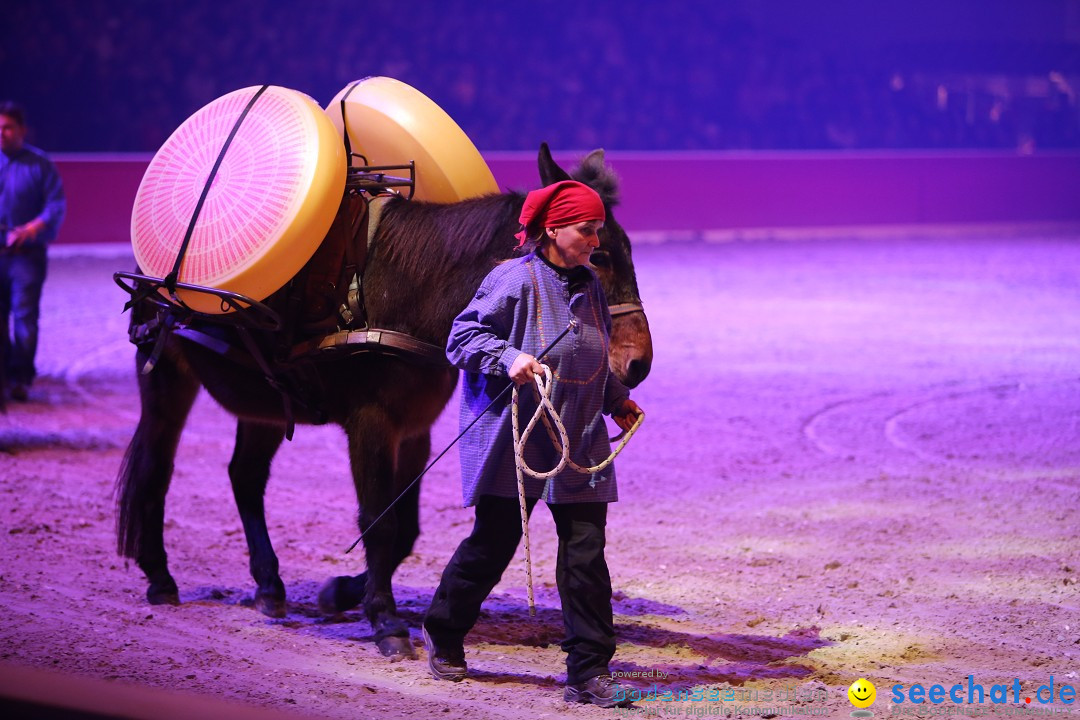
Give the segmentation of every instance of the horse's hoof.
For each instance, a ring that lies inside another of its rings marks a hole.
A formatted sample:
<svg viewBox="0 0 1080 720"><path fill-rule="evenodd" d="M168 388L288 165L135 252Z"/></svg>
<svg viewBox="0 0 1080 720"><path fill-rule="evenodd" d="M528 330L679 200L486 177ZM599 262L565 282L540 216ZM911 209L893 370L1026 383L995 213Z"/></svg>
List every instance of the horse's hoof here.
<svg viewBox="0 0 1080 720"><path fill-rule="evenodd" d="M148 589L147 594L147 599L150 605L167 605L180 606L180 601L177 590L153 591Z"/></svg>
<svg viewBox="0 0 1080 720"><path fill-rule="evenodd" d="M287 607L285 597L257 592L255 597L254 604L255 608L268 617L277 619L286 617L287 611Z"/></svg>
<svg viewBox="0 0 1080 720"><path fill-rule="evenodd" d="M320 589L317 600L319 611L323 614L329 616L335 615L350 608L342 607L339 603L340 586L345 578L339 577L335 577L327 581Z"/></svg>
<svg viewBox="0 0 1080 720"><path fill-rule="evenodd" d="M171 605L178 606L180 603L178 588L174 581L170 577L167 581L157 582L153 582L149 584L146 595L148 602L152 605Z"/></svg>
<svg viewBox="0 0 1080 720"><path fill-rule="evenodd" d="M377 646L381 654L392 662L403 660L411 660L416 659L416 657L410 637L392 636L387 636L376 642Z"/></svg>
<svg viewBox="0 0 1080 720"><path fill-rule="evenodd" d="M366 574L355 577L341 576L330 578L320 589L318 596L318 607L321 613L330 616L355 608L362 602L366 586Z"/></svg>

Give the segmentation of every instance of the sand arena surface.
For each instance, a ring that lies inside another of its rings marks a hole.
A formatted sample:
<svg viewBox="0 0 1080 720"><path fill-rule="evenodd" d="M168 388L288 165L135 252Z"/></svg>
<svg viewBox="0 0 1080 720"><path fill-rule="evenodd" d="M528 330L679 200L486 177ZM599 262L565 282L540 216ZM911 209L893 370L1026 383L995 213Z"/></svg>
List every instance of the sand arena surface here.
<svg viewBox="0 0 1080 720"><path fill-rule="evenodd" d="M608 545L619 645L613 669L635 688L723 690L725 682L744 693L724 707L824 707L830 717L848 717L847 685L864 676L878 687L877 716L888 714L891 685L1020 682L1024 698L1051 679L1080 688L1080 235L1001 235L847 238L778 242L638 244L634 255L657 350L652 375L633 394L650 418L618 463L621 501L611 508ZM361 609L327 620L316 611L315 594L326 577L363 570L363 554L342 555L354 536L356 507L341 430L302 426L276 457L267 498L269 525L290 597L289 617L273 621L252 610L245 542L226 474L235 423L204 394L196 404L180 449L166 513L166 542L183 605L151 608L141 572L114 553L112 483L139 413L121 294L109 277L131 259L54 259L45 293L39 380L27 405L13 405L0 420L0 603L5 609L0 660L93 678L233 699L255 706L329 717L610 717L613 712L562 703L561 619L554 582L554 528L546 511L536 511L532 532L539 616L528 618L520 550L465 646L473 676L459 684L439 683L428 676L417 626L446 560L470 527L471 511L462 509L453 452L430 473L422 489L422 536L394 579L400 611L413 625L419 660L391 664L378 655ZM640 702L656 713L690 715L718 702ZM433 447L440 448L456 434L456 400L435 427ZM778 701L775 693L795 687L799 699Z"/></svg>

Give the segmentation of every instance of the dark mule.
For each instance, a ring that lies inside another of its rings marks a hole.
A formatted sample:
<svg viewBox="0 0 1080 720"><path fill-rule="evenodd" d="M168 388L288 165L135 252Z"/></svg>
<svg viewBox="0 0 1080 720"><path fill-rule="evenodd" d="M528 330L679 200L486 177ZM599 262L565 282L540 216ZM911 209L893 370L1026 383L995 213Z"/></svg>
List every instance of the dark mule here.
<svg viewBox="0 0 1080 720"><path fill-rule="evenodd" d="M430 454L430 428L450 398L459 376L454 368L419 364L385 354L365 353L313 363L304 389L321 402L326 418L300 406L294 410L298 423L335 422L346 430L368 569L363 575L331 579L320 594L320 608L329 613L363 604L380 650L387 656L412 656L407 625L398 618L390 582L394 571L411 550L419 532L418 483L374 526L372 522L423 468ZM168 569L163 539L164 504L180 435L200 385L238 419L236 445L228 470L250 552L250 570L257 584L255 607L270 617L284 616L286 595L266 526L263 501L272 459L287 433L280 394L270 389L262 375L186 339L171 334L153 372L139 377L142 414L117 479L118 552L135 560L149 580L147 599L153 604L178 604L178 588ZM484 276L498 261L510 257L523 195L510 193L444 205L394 199L385 207L364 276L364 293L370 326L403 332L444 348L454 316L467 304ZM609 303L640 303L626 234L610 215L616 183L599 150L586 158L574 175L598 189L610 209L596 259ZM629 386L637 385L649 372L653 351L644 313L632 311L614 318L610 368ZM540 170L544 185L569 177L541 147ZM132 323L147 322L156 310L145 300L134 307ZM152 347L143 344L137 352L136 366L142 368Z"/></svg>

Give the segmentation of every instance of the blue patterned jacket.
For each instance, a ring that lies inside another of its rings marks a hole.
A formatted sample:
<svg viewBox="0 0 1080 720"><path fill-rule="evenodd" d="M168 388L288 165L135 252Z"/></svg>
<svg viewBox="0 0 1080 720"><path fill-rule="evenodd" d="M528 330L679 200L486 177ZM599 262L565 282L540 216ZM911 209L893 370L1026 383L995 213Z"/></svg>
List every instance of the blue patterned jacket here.
<svg viewBox="0 0 1080 720"><path fill-rule="evenodd" d="M610 452L609 434L601 414L616 412L630 392L607 368L611 320L603 290L591 269L585 268L586 283L577 283L572 296L570 278L534 253L499 264L483 281L469 305L455 318L446 350L449 361L466 372L459 418L463 429L509 384L508 370L521 351L537 356L576 317L577 325L540 361L552 368L554 379L552 399L570 437L571 458L582 467L598 465ZM516 475L512 449L510 393L462 438L460 450L464 505L474 505L481 494L516 498ZM618 499L613 464L602 472L586 476L569 467L548 481L525 478L526 495L549 503L612 502ZM524 458L535 471L546 471L557 465L558 457L544 428L539 424L528 441ZM523 385L520 394L520 426L523 431L537 404L529 385Z"/></svg>

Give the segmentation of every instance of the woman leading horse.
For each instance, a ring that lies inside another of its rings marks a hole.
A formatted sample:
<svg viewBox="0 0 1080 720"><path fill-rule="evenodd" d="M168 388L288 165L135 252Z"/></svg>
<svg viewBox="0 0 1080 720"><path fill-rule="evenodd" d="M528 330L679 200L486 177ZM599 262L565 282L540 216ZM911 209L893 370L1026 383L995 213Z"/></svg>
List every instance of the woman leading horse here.
<svg viewBox="0 0 1080 720"><path fill-rule="evenodd" d="M397 616L391 581L395 568L410 554L419 529L417 484L376 524L371 525L423 468L430 453L430 428L450 398L458 378L457 368L427 366L386 354L364 353L313 363L306 389L319 406L294 408L298 423L334 422L345 428L368 570L358 576L333 578L320 592L320 608L334 613L362 604L381 652L388 656L413 656L407 624ZM179 438L197 393L203 386L221 406L238 417L236 443L228 471L249 549L251 574L256 582L255 605L262 613L278 618L286 613L286 595L267 529L263 501L272 459L285 437L287 423L279 394L269 389L262 373L174 333L167 338L153 372L138 375L142 412L117 480L118 551L135 560L148 578L147 599L152 603L179 603L178 587L168 568L163 538L164 506ZM446 205L394 199L385 205L362 281L370 325L409 334L429 344L445 347L455 315L466 306L490 268L514 254L512 239L525 196L508 192ZM628 306L630 311L613 319L608 364L616 376L631 388L647 376L652 360L651 336L640 303L627 236L610 214L617 197L615 180L599 151L587 156L573 175L600 192L608 217L595 252L597 273L610 303ZM552 160L546 145L541 147L539 166L544 185L572 178ZM132 324L150 322L158 308L145 299L133 308ZM142 369L154 348L140 344L135 366Z"/></svg>

